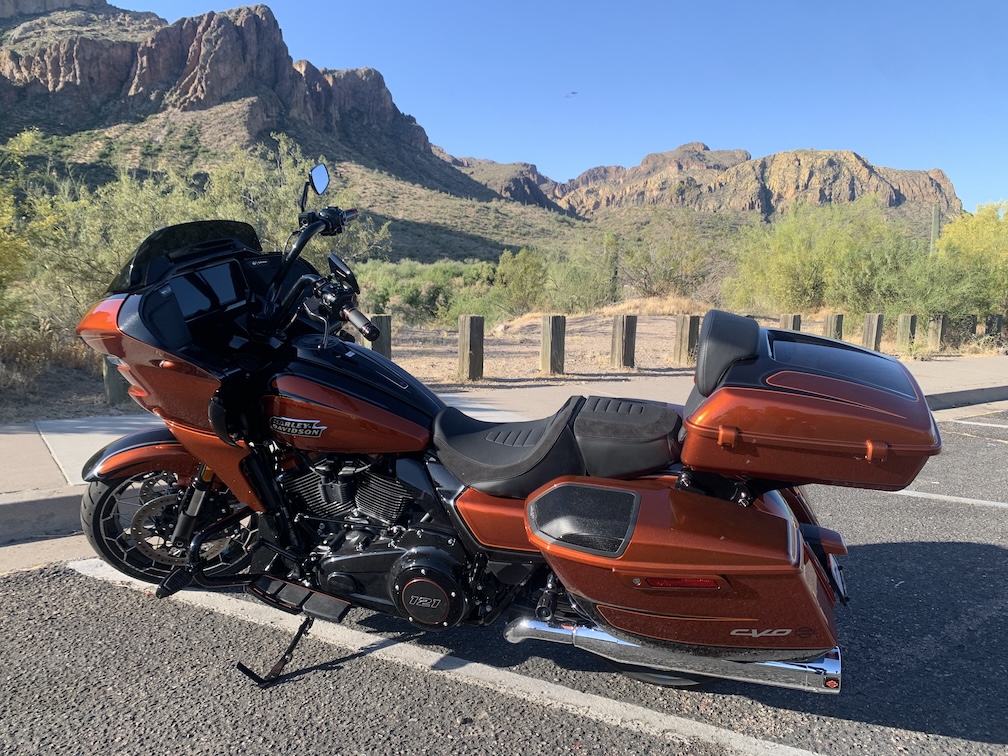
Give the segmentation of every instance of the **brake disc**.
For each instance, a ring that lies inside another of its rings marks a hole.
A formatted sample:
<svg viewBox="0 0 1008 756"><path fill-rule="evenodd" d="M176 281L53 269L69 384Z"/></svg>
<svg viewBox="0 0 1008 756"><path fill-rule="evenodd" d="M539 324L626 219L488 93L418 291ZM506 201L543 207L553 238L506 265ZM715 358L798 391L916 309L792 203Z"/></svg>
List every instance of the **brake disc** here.
<svg viewBox="0 0 1008 756"><path fill-rule="evenodd" d="M173 566L184 566L187 561L187 548L170 547L170 539L175 526L178 498L176 494L171 493L149 500L138 509L130 524L130 535L137 548L144 556L158 563ZM206 560L214 558L225 549L229 541L229 537L223 537L204 544L201 557Z"/></svg>

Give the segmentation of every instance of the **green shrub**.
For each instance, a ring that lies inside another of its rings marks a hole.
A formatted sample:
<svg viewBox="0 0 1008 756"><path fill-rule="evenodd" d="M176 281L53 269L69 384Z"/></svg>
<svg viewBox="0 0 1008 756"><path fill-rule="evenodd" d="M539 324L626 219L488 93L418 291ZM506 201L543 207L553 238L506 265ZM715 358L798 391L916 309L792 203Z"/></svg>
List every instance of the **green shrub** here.
<svg viewBox="0 0 1008 756"><path fill-rule="evenodd" d="M495 284L501 291L504 305L509 315L515 316L536 310L545 300L544 293L547 276L547 268L545 260L537 254L527 249L522 249L516 254L506 250L501 254L496 271Z"/></svg>

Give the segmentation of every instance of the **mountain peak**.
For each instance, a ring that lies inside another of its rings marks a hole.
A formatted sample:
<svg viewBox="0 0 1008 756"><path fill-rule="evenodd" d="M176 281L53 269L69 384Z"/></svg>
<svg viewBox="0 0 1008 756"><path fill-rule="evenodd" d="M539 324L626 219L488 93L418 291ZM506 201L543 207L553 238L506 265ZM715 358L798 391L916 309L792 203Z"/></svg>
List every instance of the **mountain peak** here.
<svg viewBox="0 0 1008 756"><path fill-rule="evenodd" d="M210 110L229 104L225 118L238 118L220 130L236 144L248 144L299 122L323 133L338 135L355 126L382 129L384 135L429 153L429 143L423 129L396 107L380 73L374 70L320 71L306 61L293 62L276 19L268 6L261 4L184 18L170 24L152 14L121 11L100 0L0 0L0 10L15 21L35 13L49 13L21 23L0 40L0 107L11 116L0 120L0 139L30 125L46 125L57 131L108 127L156 115ZM82 116L73 125L63 122L68 111Z"/></svg>
<svg viewBox="0 0 1008 756"><path fill-rule="evenodd" d="M273 11L261 4L181 19L170 24L154 14L119 10L103 0L0 0L0 141L31 125L62 135L92 129L136 130L139 140L161 139L174 128L196 126L212 151L261 141L275 131L288 131L353 155L360 161L430 185L465 188L465 195L502 197L584 217L627 206L669 205L709 212L758 212L766 217L795 203L849 202L866 195L877 195L889 207L916 205L930 213L935 204L951 215L963 210L950 181L941 170L915 171L878 167L850 150L796 150L754 159L747 150L716 150L697 140L671 150L649 154L636 167L604 166L587 170L573 180L558 185L527 163L502 164L433 152L426 134L412 117L399 112L381 74L372 68L349 70L319 69L307 61L293 62Z"/></svg>

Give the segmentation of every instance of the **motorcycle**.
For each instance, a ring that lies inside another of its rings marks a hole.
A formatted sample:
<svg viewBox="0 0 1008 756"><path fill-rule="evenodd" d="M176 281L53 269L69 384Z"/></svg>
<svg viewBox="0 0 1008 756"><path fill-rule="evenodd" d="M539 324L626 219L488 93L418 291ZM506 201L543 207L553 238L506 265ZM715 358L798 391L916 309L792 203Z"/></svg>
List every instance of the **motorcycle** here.
<svg viewBox="0 0 1008 756"><path fill-rule="evenodd" d="M838 558L848 552L840 534L820 524L801 485L814 483L893 491L907 486L942 445L937 427L914 377L896 360L842 342L761 326L752 319L717 310L706 313L700 334L694 387L684 405L597 396L573 396L550 417L520 422L482 422L447 404L399 366L348 338L346 323L371 341L379 332L356 306L360 289L352 270L333 253L323 275L300 255L312 238L340 234L357 212L334 207L306 210L310 187L320 196L328 185L328 171L320 164L305 183L294 241L285 253L265 253L252 226L234 221L199 221L159 229L145 240L77 328L80 338L119 367L133 399L164 421L163 428L128 435L96 453L84 467L83 530L100 557L127 575L158 584L156 595L164 598L194 583L205 588L240 586L261 601L305 619L286 652L265 677L239 665L261 687L275 683L314 619L339 622L351 606L391 615L424 632L502 623L506 640L570 644L606 660L620 672L657 684L688 687L723 678L823 693L839 693L842 673L835 607L849 599Z"/></svg>

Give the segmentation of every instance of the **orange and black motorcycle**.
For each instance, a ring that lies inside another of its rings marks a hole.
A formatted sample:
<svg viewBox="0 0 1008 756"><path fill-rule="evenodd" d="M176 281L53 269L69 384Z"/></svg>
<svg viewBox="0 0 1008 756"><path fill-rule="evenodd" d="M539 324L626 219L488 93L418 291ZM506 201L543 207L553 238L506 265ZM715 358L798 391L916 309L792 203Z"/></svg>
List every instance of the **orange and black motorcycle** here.
<svg viewBox="0 0 1008 756"><path fill-rule="evenodd" d="M429 631L503 622L505 638L572 644L641 679L682 687L721 677L831 694L840 691L842 667L833 607L848 597L837 558L847 552L841 535L820 525L799 485L809 482L887 490L905 488L942 445L935 422L912 375L893 359L837 341L759 326L757 321L715 310L704 316L693 391L684 406L609 397L572 397L551 417L523 422L484 422L446 405L420 382L380 355L354 344L341 330L347 322L370 340L378 331L355 306L359 286L345 262L330 254L328 275L322 275L299 256L313 236L338 234L357 212L333 207L305 211L309 185L324 192L329 174L318 165L302 195L299 229L287 253L264 253L253 227L232 221L202 221L163 228L146 239L77 328L84 341L119 367L135 400L163 420L165 428L128 435L98 452L85 466L84 531L102 558L128 575L157 583L162 598L194 583L206 587L240 585L267 604L306 617L286 654L264 679L241 667L262 685L271 684L315 617L338 622L352 605L382 612Z"/></svg>

